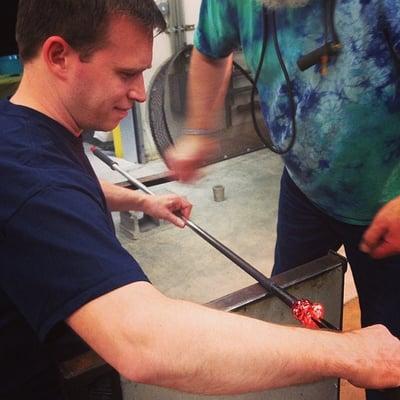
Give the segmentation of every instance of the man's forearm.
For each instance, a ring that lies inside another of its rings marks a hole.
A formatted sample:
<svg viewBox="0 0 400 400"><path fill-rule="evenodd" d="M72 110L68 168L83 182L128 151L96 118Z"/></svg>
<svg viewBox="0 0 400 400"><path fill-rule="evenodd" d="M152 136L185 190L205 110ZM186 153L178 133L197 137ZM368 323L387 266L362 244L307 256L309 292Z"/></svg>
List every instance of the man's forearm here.
<svg viewBox="0 0 400 400"><path fill-rule="evenodd" d="M226 93L230 80L232 68L232 56L219 59L213 59L205 56L194 48L192 54L191 62L188 77L187 103L188 108L186 126L193 129L214 129L218 115L224 103Z"/></svg>
<svg viewBox="0 0 400 400"><path fill-rule="evenodd" d="M138 211L143 210L144 203L147 195L137 190L133 190L129 189L110 183L106 181L101 181L101 187L103 191L107 204L109 211L127 211L134 210Z"/></svg>
<svg viewBox="0 0 400 400"><path fill-rule="evenodd" d="M184 133L178 141L166 151L165 158L168 166L177 179L185 182L194 180L199 177L197 170L209 158L218 151L218 144L213 135L207 135L218 128L218 118L224 102L232 71L232 55L221 59L213 59L205 56L194 48L189 71L187 97L187 109Z"/></svg>
<svg viewBox="0 0 400 400"><path fill-rule="evenodd" d="M135 381L163 386L189 392L207 394L235 394L309 382L329 377L340 377L351 380L361 386L377 387L400 384L400 371L399 340L392 338L384 328L375 327L361 332L344 334L280 326L233 314L224 313L191 303L167 298L149 284L138 282L115 291L95 300L76 312L69 320L70 325L106 360L125 376Z"/></svg>
<svg viewBox="0 0 400 400"><path fill-rule="evenodd" d="M343 370L339 372L339 365L344 368L346 364L344 356L341 360L331 356L335 351L336 334L308 331L301 328L287 328L236 315L219 312L182 301L172 301L158 323L164 328L161 335L155 330L152 336L154 340L151 346L151 355L148 360L148 374L143 376L144 383L155 384L193 393L212 394L237 394L274 388L318 380L343 374ZM314 344L320 344L320 349Z"/></svg>

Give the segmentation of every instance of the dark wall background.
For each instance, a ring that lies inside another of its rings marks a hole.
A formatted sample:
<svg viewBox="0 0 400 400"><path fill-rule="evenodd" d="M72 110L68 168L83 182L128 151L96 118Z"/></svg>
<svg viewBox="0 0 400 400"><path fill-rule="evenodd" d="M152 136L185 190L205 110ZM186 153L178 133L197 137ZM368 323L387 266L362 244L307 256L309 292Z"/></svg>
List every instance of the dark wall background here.
<svg viewBox="0 0 400 400"><path fill-rule="evenodd" d="M17 46L15 39L15 29L17 8L18 4L18 0L2 0L0 3L0 56L11 55L18 53Z"/></svg>

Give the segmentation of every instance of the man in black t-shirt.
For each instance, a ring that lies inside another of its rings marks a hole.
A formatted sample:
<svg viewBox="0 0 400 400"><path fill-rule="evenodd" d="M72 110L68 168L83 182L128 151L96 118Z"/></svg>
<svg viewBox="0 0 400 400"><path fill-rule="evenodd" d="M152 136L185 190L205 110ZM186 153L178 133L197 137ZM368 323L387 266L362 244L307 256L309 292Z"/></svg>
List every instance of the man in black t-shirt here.
<svg viewBox="0 0 400 400"><path fill-rule="evenodd" d="M0 311L0 399L54 399L60 395L52 350L55 339L64 331L74 332L120 373L130 379L191 392L215 394L249 392L336 376L348 379L359 386L380 388L400 385L400 344L383 326L376 326L344 334L280 326L218 311L183 301L167 298L151 285L137 263L117 242L108 211L136 209L183 226L183 222L172 213L177 210L189 217L191 204L176 196L156 198L97 181L82 149L81 132L85 129L112 130L136 101L145 101L143 71L151 66L154 29L163 30L166 24L152 0L20 0L17 27L17 40L24 65L24 74L19 88L10 101L0 102Z"/></svg>

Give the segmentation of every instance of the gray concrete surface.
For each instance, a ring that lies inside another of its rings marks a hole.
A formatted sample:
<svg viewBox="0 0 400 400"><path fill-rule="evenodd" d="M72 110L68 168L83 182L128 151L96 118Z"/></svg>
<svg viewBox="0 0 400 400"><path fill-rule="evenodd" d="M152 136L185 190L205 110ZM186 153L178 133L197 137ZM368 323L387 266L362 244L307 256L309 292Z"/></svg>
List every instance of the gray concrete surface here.
<svg viewBox="0 0 400 400"><path fill-rule="evenodd" d="M194 205L191 218L194 222L264 273L268 275L272 268L275 233L278 188L282 165L280 159L269 152L262 150L221 162L207 167L203 178L194 185L189 185L172 182L152 188L157 193L173 192L187 197ZM207 302L255 282L221 254L188 228L182 230L164 222L160 227L139 234L137 240L128 239L122 232L118 233L121 243L139 262L154 284L167 295L192 300L198 302ZM216 185L224 185L226 201L214 202L212 188Z"/></svg>
<svg viewBox="0 0 400 400"><path fill-rule="evenodd" d="M158 193L173 192L187 197L194 205L191 219L197 224L269 277L273 263L279 182L283 166L280 157L267 150L260 150L223 161L204 168L204 177L199 181L191 185L172 182L151 188ZM202 303L218 298L253 283L255 281L188 228L181 230L170 224L164 223L159 227L139 234L137 240L129 239L119 228L119 213L113 213L119 239L124 247L135 257L151 280L162 292L172 297L180 298ZM136 178L152 175L164 171L166 167L161 160L143 164L134 164L119 159L120 166ZM119 173L111 170L91 154L87 154L99 177L115 183L126 180ZM345 301L356 296L354 285L351 273L346 273ZM224 185L226 201L214 202L212 188L216 185Z"/></svg>

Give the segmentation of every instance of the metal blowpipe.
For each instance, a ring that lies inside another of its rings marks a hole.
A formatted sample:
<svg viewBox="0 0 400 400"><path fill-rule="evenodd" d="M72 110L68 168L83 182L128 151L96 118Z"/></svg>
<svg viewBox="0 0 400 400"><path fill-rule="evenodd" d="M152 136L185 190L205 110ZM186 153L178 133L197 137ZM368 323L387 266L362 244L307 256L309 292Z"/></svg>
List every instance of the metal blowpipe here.
<svg viewBox="0 0 400 400"><path fill-rule="evenodd" d="M276 284L231 250L189 219L179 215L188 227L224 255L252 277L269 292L274 295L291 308L293 316L305 326L313 328L317 327L335 330L340 330L327 321L323 319L324 309L322 305L318 303L314 303L307 299L298 299ZM91 151L96 156L113 170L117 171L135 186L150 195L155 195L149 188L120 168L117 162L113 160L100 150L92 146Z"/></svg>

